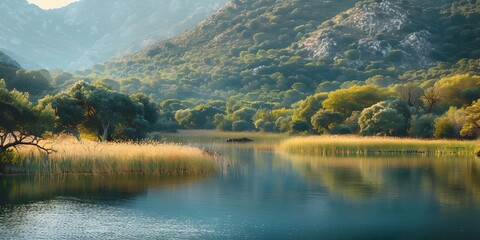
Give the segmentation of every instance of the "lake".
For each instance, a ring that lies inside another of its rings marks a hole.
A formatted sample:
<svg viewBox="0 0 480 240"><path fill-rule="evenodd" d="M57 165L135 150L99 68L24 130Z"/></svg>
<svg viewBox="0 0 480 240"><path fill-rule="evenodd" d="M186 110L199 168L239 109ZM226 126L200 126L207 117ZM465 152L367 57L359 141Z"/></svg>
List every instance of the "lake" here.
<svg viewBox="0 0 480 240"><path fill-rule="evenodd" d="M122 176L105 178L88 176L50 177L0 177L0 239L480 239L480 160L475 158L403 156L338 157L295 156L269 151L264 147L256 148L255 144L263 145L265 143L237 144L226 144L219 138L202 141L198 138L193 138L196 144L222 152L224 164L223 171L208 177L159 178L136 176Z"/></svg>

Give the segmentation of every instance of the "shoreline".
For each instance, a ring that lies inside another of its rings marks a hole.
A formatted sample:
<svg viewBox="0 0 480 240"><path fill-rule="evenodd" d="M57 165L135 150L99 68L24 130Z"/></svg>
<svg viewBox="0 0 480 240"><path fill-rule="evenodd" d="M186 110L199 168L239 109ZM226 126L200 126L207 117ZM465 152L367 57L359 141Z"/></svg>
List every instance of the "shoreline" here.
<svg viewBox="0 0 480 240"><path fill-rule="evenodd" d="M278 150L284 152L297 154L320 155L405 155L409 155L464 156L475 156L480 149L480 142L475 140L470 141L450 140L430 140L406 138L380 137L339 136L308 136L306 137L293 137L281 142L278 146Z"/></svg>

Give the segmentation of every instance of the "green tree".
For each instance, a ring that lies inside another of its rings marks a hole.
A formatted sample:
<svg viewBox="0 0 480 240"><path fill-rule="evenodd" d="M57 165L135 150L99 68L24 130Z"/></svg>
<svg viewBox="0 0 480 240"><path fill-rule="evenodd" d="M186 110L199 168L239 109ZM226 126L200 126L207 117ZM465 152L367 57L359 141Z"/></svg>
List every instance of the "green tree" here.
<svg viewBox="0 0 480 240"><path fill-rule="evenodd" d="M232 125L233 121L227 116L219 113L214 116L214 123L217 129L223 131L232 131Z"/></svg>
<svg viewBox="0 0 480 240"><path fill-rule="evenodd" d="M109 133L112 133L117 124L125 123L129 121L133 121L135 118L137 110L135 105L131 99L127 95L102 88L96 88L88 98L86 104L90 110L88 114L88 121L91 126L95 127L99 141L107 141Z"/></svg>
<svg viewBox="0 0 480 240"><path fill-rule="evenodd" d="M432 138L435 128L435 124L436 116L432 114L428 114L424 115L417 116L419 115L417 115L412 118L412 120L410 132L410 136L417 138Z"/></svg>
<svg viewBox="0 0 480 240"><path fill-rule="evenodd" d="M397 50L392 50L387 53L386 56L387 59L392 62L401 62L404 57L403 51L395 49Z"/></svg>
<svg viewBox="0 0 480 240"><path fill-rule="evenodd" d="M55 126L52 131L57 134L64 132L68 134L71 134L76 137L78 141L82 141L81 140L80 132L78 130L78 126L84 122L83 108L76 99L65 93L60 93L54 96L47 96L40 100L38 104L44 108L53 108L56 117Z"/></svg>
<svg viewBox="0 0 480 240"><path fill-rule="evenodd" d="M232 124L232 130L235 131L240 131L238 132L245 131L253 131L254 129L254 128L253 124L249 122L244 120L239 120L241 121L234 121Z"/></svg>
<svg viewBox="0 0 480 240"><path fill-rule="evenodd" d="M310 131L310 126L309 122L301 120L296 120L298 121L292 121L291 126L291 132L295 133L299 133L306 132Z"/></svg>
<svg viewBox="0 0 480 240"><path fill-rule="evenodd" d="M326 110L321 109L317 113L313 115L311 119L311 123L314 129L319 132L322 133L330 133L330 129L335 126L340 124L345 120L345 116L343 114L330 110Z"/></svg>
<svg viewBox="0 0 480 240"><path fill-rule="evenodd" d="M15 90L11 92L7 90L5 82L0 79L0 158L4 160L7 158L12 149L22 145L28 145L33 146L47 153L53 153L52 149L47 147L41 143L45 134L53 129L54 125L54 114L51 108L34 107L28 100L28 94L19 92ZM0 164L0 170L2 170Z"/></svg>
<svg viewBox="0 0 480 240"><path fill-rule="evenodd" d="M365 135L401 136L406 130L405 127L405 117L395 109L388 106L385 102L381 102L363 110L360 116L358 121L360 128L360 135Z"/></svg>
<svg viewBox="0 0 480 240"><path fill-rule="evenodd" d="M243 120L248 122L252 122L252 120L255 114L256 114L256 110L252 108L242 108L232 113L231 117L233 121L239 121Z"/></svg>
<svg viewBox="0 0 480 240"><path fill-rule="evenodd" d="M277 129L281 132L287 132L291 130L292 121L292 117L280 117L275 121L275 125Z"/></svg>
<svg viewBox="0 0 480 240"><path fill-rule="evenodd" d="M67 94L74 98L82 107L84 118L84 128L96 134L99 141L106 141L115 133L115 129L120 126L125 129L132 125L137 116L137 107L133 101L127 95L100 87L96 87L83 81L80 81L73 85L67 92Z"/></svg>
<svg viewBox="0 0 480 240"><path fill-rule="evenodd" d="M142 93L138 93L130 95L130 99L137 105L137 112L138 114L143 116L143 117L148 123L152 125L156 123L159 119L159 108L156 102L152 101L148 96Z"/></svg>
<svg viewBox="0 0 480 240"><path fill-rule="evenodd" d="M216 108L208 106L202 104L192 109L188 109L176 111L175 118L179 125L187 129L211 129L215 128L214 122L216 114L223 114L224 112Z"/></svg>
<svg viewBox="0 0 480 240"><path fill-rule="evenodd" d="M310 121L311 117L318 111L321 109L323 101L328 98L328 94L326 93L321 93L310 96L309 96L305 99L299 102L299 107L294 110L293 119L295 121L301 120L302 121Z"/></svg>

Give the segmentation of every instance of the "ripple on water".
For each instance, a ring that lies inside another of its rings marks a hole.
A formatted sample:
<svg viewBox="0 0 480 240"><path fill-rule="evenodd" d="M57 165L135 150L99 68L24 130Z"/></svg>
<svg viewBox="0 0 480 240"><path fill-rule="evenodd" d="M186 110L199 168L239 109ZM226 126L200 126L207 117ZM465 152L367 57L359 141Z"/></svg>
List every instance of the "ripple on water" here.
<svg viewBox="0 0 480 240"><path fill-rule="evenodd" d="M146 216L132 209L127 209L119 207L90 203L73 199L57 199L55 200L47 201L13 207L10 208L0 215L0 231L4 239L160 239L201 239L214 237L219 239L227 233L216 226L215 220L202 222L197 221Z"/></svg>

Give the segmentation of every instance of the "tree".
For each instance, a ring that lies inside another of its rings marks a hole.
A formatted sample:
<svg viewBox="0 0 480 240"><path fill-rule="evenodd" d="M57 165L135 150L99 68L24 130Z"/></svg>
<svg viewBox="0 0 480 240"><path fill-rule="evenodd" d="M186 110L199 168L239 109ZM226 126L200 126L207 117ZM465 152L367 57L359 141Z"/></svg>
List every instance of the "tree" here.
<svg viewBox="0 0 480 240"><path fill-rule="evenodd" d="M275 121L275 125L277 129L281 132L286 132L290 131L292 123L292 117L280 117Z"/></svg>
<svg viewBox="0 0 480 240"><path fill-rule="evenodd" d="M219 113L214 116L214 123L217 129L223 131L232 131L232 123L233 123L230 118L225 115Z"/></svg>
<svg viewBox="0 0 480 240"><path fill-rule="evenodd" d="M443 138L456 139L460 138L460 132L465 123L465 120L467 115L465 109L460 108L460 109L454 108L456 107L451 107L447 112L436 120L435 123L434 138Z"/></svg>
<svg viewBox="0 0 480 240"><path fill-rule="evenodd" d="M232 124L232 130L235 131L253 131L254 129L254 128L253 124L249 122L244 120L239 120L241 121L234 121Z"/></svg>
<svg viewBox="0 0 480 240"><path fill-rule="evenodd" d="M345 89L340 89L336 91L332 92L328 94L328 98L323 102L323 108L328 110L332 110L343 114L346 116L350 116L353 111L361 111L365 108L372 106L374 104L387 99L390 95L385 90L371 85L365 86L355 86Z"/></svg>
<svg viewBox="0 0 480 240"><path fill-rule="evenodd" d="M188 109L176 111L175 118L178 123L185 128L190 129L211 129L215 128L214 122L216 114L223 114L224 112L216 108L208 106L202 104L198 106L193 109Z"/></svg>
<svg viewBox="0 0 480 240"><path fill-rule="evenodd" d="M275 125L273 122L262 120L264 119L258 119L254 124L256 129L262 132L276 132L277 130Z"/></svg>
<svg viewBox="0 0 480 240"><path fill-rule="evenodd" d="M436 116L432 114L425 114L427 115L418 116L414 116L412 119L411 127L410 132L410 136L417 138L432 138L435 128L435 124Z"/></svg>
<svg viewBox="0 0 480 240"><path fill-rule="evenodd" d="M299 106L298 108L294 110L293 119L295 121L299 120L306 121L310 121L311 118L315 113L321 109L323 101L328 98L328 94L326 93L320 93L310 96L309 96L305 99L299 102Z"/></svg>
<svg viewBox="0 0 480 240"><path fill-rule="evenodd" d="M411 83L405 83L407 84L396 85L393 87L393 91L397 93L401 98L407 101L408 105L412 107L416 107L420 106L421 102L421 99L424 93L424 90L417 85L419 84Z"/></svg>
<svg viewBox="0 0 480 240"><path fill-rule="evenodd" d="M470 105L473 101L478 99L479 94L478 89L480 86L480 76L464 74L462 75L456 75L449 77L440 79L435 85L439 95L445 105L459 107L465 107Z"/></svg>
<svg viewBox="0 0 480 240"><path fill-rule="evenodd" d="M329 133L331 128L341 123L345 120L345 116L343 114L330 110L326 110L320 109L316 114L312 116L311 121L311 123L314 129L321 133Z"/></svg>
<svg viewBox="0 0 480 240"><path fill-rule="evenodd" d="M235 121L239 121L244 120L250 122L252 122L253 117L256 113L256 110L251 108L242 108L232 113L232 120Z"/></svg>
<svg viewBox="0 0 480 240"><path fill-rule="evenodd" d="M423 96L422 96L425 101L426 105L427 105L426 108L427 113L431 113L438 104L440 101L440 93L437 87L434 86L424 91Z"/></svg>
<svg viewBox="0 0 480 240"><path fill-rule="evenodd" d="M41 142L44 138L44 134L53 129L54 119L53 109L49 108L34 107L28 100L28 94L19 92L15 90L10 92L7 89L4 81L0 79L0 159L4 155L20 146L25 145L33 146L48 154L53 152L53 149L45 146Z"/></svg>
<svg viewBox="0 0 480 240"><path fill-rule="evenodd" d="M130 99L137 105L137 111L139 115L142 115L145 120L151 125L155 124L158 121L159 117L159 109L157 103L153 101L146 95L142 93L138 93L130 95Z"/></svg>
<svg viewBox="0 0 480 240"><path fill-rule="evenodd" d="M397 49L389 51L386 55L386 57L389 61L396 62L400 62L404 57L404 55L402 51Z"/></svg>
<svg viewBox="0 0 480 240"><path fill-rule="evenodd" d="M306 121L300 120L296 120L298 121L292 121L291 126L291 130L293 133L297 133L308 132L310 130L310 126L308 122Z"/></svg>
<svg viewBox="0 0 480 240"><path fill-rule="evenodd" d="M136 115L136 108L132 100L127 95L102 88L96 88L88 98L86 102L89 109L88 118L89 123L96 129L98 140L102 142L107 141L108 135L114 129L116 125L129 120L132 122Z"/></svg>
<svg viewBox="0 0 480 240"><path fill-rule="evenodd" d="M268 40L269 39L268 35L262 32L258 33L256 33L253 37L253 39L256 45L260 45L262 43Z"/></svg>
<svg viewBox="0 0 480 240"><path fill-rule="evenodd" d="M480 135L480 100L477 100L470 106L465 109L466 114L465 119L465 123L462 128L460 134L465 137L466 136L474 136L478 138Z"/></svg>
<svg viewBox="0 0 480 240"><path fill-rule="evenodd" d="M100 87L96 87L83 81L81 81L74 84L67 92L68 95L75 99L82 108L84 119L82 123L84 128L96 134L99 141L106 141L115 133L115 129L121 125L122 129L126 129L133 125L133 121L137 118L137 107L133 101L127 95Z"/></svg>
<svg viewBox="0 0 480 240"><path fill-rule="evenodd" d="M39 105L45 108L52 108L54 111L56 116L55 126L53 129L53 133L60 133L65 132L74 135L78 141L81 141L81 137L77 126L84 122L83 109L77 100L65 93L60 93L54 96L47 96L39 101Z"/></svg>
<svg viewBox="0 0 480 240"><path fill-rule="evenodd" d="M436 120L435 125L435 129L433 135L436 138L446 138L451 139L459 137L455 130L454 124L452 120L446 117L441 117Z"/></svg>
<svg viewBox="0 0 480 240"><path fill-rule="evenodd" d="M360 134L365 135L372 135L395 136L402 136L406 130L405 121L405 117L395 109L390 107L387 102L381 102L363 110L360 116L358 121L360 128Z"/></svg>
<svg viewBox="0 0 480 240"><path fill-rule="evenodd" d="M359 57L359 53L358 50L352 49L345 51L344 53L347 59L352 60L358 60L360 56Z"/></svg>
<svg viewBox="0 0 480 240"><path fill-rule="evenodd" d="M11 89L15 88L16 89L23 92L28 92L33 94L37 94L41 92L50 88L50 83L51 77L47 70L31 71L17 70L15 78L10 82L8 83L8 87Z"/></svg>

